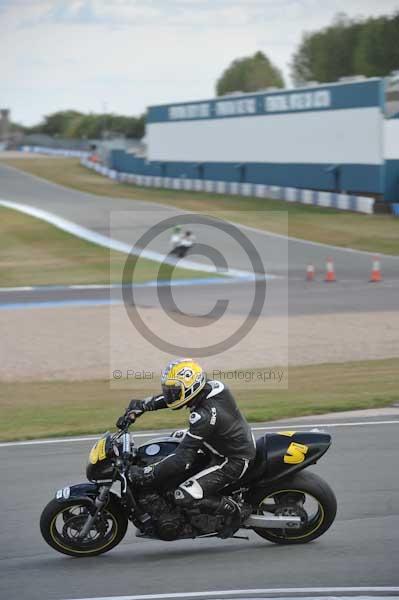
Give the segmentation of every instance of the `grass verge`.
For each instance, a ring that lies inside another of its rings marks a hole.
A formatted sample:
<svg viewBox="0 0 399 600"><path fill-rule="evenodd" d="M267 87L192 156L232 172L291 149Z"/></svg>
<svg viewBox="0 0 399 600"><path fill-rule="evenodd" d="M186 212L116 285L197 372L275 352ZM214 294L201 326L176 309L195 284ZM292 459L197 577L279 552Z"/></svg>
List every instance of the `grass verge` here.
<svg viewBox="0 0 399 600"><path fill-rule="evenodd" d="M127 258L125 254L109 250L78 238L38 219L13 210L0 207L0 287L34 285L90 284L121 283L123 270ZM158 278L159 263L144 259L139 259L136 265L133 283L140 283ZM177 279L209 277L209 274L177 268L173 272L172 280ZM168 269L163 271L166 278Z"/></svg>
<svg viewBox="0 0 399 600"><path fill-rule="evenodd" d="M299 367L290 367L289 372L289 390L265 390L262 382L236 386L231 385L240 406L249 421L253 422L347 410L388 406L398 399L397 376L399 365L399 358L392 359ZM122 413L130 398L148 396L148 388L139 383L134 389L116 388L114 382L112 390L108 381L67 382L55 381L51 382L2 383L0 399L1 420L0 425L0 440L9 440L96 433L113 428L116 418ZM135 429L175 428L187 424L187 412L166 410L147 414L136 423ZM155 383L154 392L158 389Z"/></svg>
<svg viewBox="0 0 399 600"><path fill-rule="evenodd" d="M235 219L241 223L277 233L286 234L286 216L288 212L288 235L318 242L376 252L399 255L399 220L389 215L366 215L268 199L179 191L151 189L121 184L90 171L80 165L78 159L36 157L31 158L1 159L4 163L19 169L68 187L98 195L145 200L203 213L218 210L218 217L223 217L223 210L232 218L228 211L241 211L240 215Z"/></svg>

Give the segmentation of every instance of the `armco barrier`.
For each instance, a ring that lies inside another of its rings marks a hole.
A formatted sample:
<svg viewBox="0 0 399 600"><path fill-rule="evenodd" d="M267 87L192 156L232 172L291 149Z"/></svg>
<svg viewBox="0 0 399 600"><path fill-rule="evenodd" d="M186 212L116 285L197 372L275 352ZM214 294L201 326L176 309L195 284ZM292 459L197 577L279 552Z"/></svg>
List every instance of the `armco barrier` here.
<svg viewBox="0 0 399 600"><path fill-rule="evenodd" d="M58 149L45 147L35 146L22 146L20 151L27 153L35 153L56 156L74 157L83 159L87 158L90 154L89 152L74 150Z"/></svg>
<svg viewBox="0 0 399 600"><path fill-rule="evenodd" d="M368 214L373 214L374 199L366 197L328 192L271 186L256 184L180 178L163 177L147 175L138 175L120 172L83 158L81 162L82 165L112 179L125 183L148 187L154 187L193 191L200 191L221 194L251 196L281 200L288 202L297 202L316 206L334 208L340 210L348 210Z"/></svg>

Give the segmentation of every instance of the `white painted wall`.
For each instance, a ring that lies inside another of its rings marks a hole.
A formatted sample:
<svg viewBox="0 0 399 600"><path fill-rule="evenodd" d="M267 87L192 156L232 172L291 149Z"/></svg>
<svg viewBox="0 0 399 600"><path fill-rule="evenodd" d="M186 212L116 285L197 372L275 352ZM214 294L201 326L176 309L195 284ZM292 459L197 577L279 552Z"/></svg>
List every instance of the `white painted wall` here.
<svg viewBox="0 0 399 600"><path fill-rule="evenodd" d="M399 160L399 119L389 119L384 121L384 158L388 160Z"/></svg>
<svg viewBox="0 0 399 600"><path fill-rule="evenodd" d="M221 119L207 119L147 124L148 156L150 160L202 162L264 162L287 163L330 163L381 164L381 132L383 125L383 118L379 107L361 108L269 115L249 116Z"/></svg>

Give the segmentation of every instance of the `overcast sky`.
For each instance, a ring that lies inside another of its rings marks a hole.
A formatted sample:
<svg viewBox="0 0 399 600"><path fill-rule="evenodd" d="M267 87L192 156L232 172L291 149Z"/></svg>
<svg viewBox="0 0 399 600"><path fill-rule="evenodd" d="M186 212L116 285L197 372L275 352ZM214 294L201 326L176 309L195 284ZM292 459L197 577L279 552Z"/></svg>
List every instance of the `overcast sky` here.
<svg viewBox="0 0 399 600"><path fill-rule="evenodd" d="M289 84L289 63L304 31L311 31L327 25L336 14L343 11L350 16L364 16L393 13L399 0L90 0L0 0L0 107L11 107L13 120L28 124L37 123L45 114L68 108L97 112L105 110L125 114L140 114L147 105L212 97L216 79L232 59L262 50L280 67Z"/></svg>

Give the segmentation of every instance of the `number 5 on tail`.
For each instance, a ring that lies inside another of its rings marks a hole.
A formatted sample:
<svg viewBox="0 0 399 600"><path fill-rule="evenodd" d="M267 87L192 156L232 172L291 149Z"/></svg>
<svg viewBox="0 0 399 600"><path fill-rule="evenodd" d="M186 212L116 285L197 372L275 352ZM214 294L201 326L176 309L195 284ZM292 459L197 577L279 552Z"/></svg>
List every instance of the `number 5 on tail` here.
<svg viewBox="0 0 399 600"><path fill-rule="evenodd" d="M292 442L289 446L286 453L284 457L284 463L293 464L299 464L305 460L305 456L308 451L308 446L294 442Z"/></svg>

